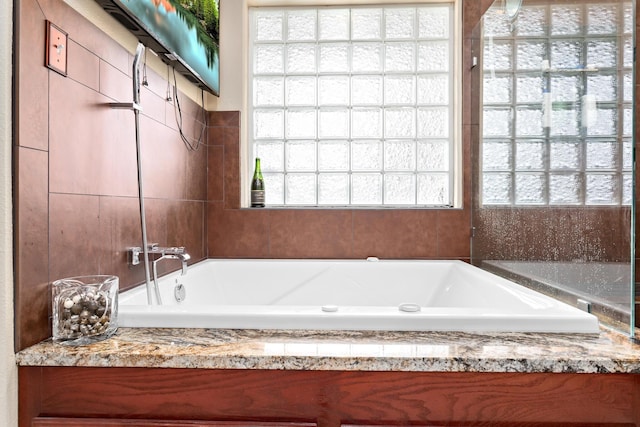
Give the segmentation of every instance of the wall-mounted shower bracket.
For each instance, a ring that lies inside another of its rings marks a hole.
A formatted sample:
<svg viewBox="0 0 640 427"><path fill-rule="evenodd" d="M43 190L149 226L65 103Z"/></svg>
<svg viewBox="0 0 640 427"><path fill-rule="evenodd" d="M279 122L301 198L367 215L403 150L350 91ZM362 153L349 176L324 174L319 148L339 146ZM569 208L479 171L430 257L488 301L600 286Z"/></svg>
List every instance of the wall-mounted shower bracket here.
<svg viewBox="0 0 640 427"><path fill-rule="evenodd" d="M122 109L142 111L142 107L140 104L132 102L125 102L121 103L110 103L108 104L111 108L116 109Z"/></svg>

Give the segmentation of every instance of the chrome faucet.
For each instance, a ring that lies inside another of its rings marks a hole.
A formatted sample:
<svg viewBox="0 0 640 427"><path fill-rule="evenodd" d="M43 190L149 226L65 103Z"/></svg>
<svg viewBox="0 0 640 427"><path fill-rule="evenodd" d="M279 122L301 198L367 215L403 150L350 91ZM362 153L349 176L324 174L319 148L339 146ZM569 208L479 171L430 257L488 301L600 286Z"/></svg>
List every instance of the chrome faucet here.
<svg viewBox="0 0 640 427"><path fill-rule="evenodd" d="M183 276L187 274L188 261L190 260L190 255L185 252L185 247L173 247L171 248L166 248L162 255L158 259L153 260L154 264L164 259L172 259L181 261L181 275Z"/></svg>
<svg viewBox="0 0 640 427"><path fill-rule="evenodd" d="M158 284L158 273L157 264L161 261L166 259L177 260L181 261L181 275L183 276L187 274L188 261L190 260L190 256L186 251L185 247L160 247L156 242L148 245L147 253L151 262L152 260L153 282L155 289L156 298L158 304L162 304ZM138 247L130 247L128 250L128 265L133 266L140 264L140 255L144 256L142 248Z"/></svg>

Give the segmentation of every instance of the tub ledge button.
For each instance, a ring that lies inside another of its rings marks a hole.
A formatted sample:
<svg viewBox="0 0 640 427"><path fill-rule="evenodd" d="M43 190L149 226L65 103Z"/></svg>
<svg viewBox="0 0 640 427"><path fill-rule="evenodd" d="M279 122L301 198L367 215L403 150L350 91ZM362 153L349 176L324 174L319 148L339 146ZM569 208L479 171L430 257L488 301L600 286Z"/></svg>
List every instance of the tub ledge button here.
<svg viewBox="0 0 640 427"><path fill-rule="evenodd" d="M323 312L337 312L338 310L338 306L336 305L323 305L321 308Z"/></svg>
<svg viewBox="0 0 640 427"><path fill-rule="evenodd" d="M407 312L419 312L421 309L420 305L412 303L401 303L398 308L400 311Z"/></svg>

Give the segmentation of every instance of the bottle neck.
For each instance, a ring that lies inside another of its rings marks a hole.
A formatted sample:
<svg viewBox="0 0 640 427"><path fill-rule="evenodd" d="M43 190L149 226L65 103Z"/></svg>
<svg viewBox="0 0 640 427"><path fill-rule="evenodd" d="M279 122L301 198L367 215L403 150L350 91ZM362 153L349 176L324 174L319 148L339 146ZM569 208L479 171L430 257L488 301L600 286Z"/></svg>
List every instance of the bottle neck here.
<svg viewBox="0 0 640 427"><path fill-rule="evenodd" d="M260 160L259 158L256 158L254 174L254 178L257 178L262 179L261 167Z"/></svg>

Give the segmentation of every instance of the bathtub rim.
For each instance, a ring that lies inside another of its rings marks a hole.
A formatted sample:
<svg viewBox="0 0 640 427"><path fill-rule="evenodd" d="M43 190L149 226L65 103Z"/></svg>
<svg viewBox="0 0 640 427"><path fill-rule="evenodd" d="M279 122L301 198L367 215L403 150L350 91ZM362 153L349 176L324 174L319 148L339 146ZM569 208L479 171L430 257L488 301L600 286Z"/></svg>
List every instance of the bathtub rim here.
<svg viewBox="0 0 640 427"><path fill-rule="evenodd" d="M200 261L190 267L208 263L272 262L276 261L302 263L314 262L361 263L371 262L392 263L450 263L456 265L462 264L484 275L490 275L498 281L514 287L525 294L541 295L553 302L554 314L520 315L515 311L507 308L499 310L494 307L491 315L481 313L486 308L422 307L420 311L411 313L401 312L394 306L376 306L358 307L356 315L352 306L339 306L337 312L323 312L320 305L306 306L289 305L284 309L276 309L272 306L252 305L240 305L220 306L199 304L154 306L121 303L127 298L120 298L118 318L119 326L126 327L199 328L284 330L359 330L468 332L475 333L525 332L542 333L597 334L601 331L598 318L569 305L461 260L416 260L394 259L386 260L338 259L225 259L213 258ZM166 283L179 276L179 271L162 276L161 280ZM134 291L144 291L143 285L122 292L122 296ZM512 326L505 329L504 322L509 322ZM468 325L474 322L475 326Z"/></svg>

